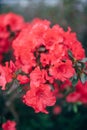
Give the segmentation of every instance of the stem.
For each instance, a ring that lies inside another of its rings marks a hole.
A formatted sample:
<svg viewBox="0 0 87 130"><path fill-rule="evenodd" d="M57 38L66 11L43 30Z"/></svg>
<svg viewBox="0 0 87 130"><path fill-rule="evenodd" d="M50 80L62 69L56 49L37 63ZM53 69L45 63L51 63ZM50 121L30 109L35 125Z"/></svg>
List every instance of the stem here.
<svg viewBox="0 0 87 130"><path fill-rule="evenodd" d="M18 80L14 80L12 86L10 88L6 93L6 95L8 95L15 91L15 89L16 91L19 85L17 81Z"/></svg>

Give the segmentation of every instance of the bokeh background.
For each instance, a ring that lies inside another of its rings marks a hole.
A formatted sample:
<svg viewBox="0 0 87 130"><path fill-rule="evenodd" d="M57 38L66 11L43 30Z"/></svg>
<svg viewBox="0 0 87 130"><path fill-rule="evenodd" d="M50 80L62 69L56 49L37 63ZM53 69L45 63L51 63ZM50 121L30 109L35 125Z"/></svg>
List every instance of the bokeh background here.
<svg viewBox="0 0 87 130"><path fill-rule="evenodd" d="M86 56L87 54L87 0L0 0L0 14L5 13L13 12L19 14L23 16L26 21L30 21L37 17L44 19L47 19L51 21L52 25L54 24L58 24L64 28L66 31L68 26L70 26L72 31L76 32L78 38L81 42L83 46L86 51ZM84 106L78 108L78 112L75 108L73 109L75 110L62 108L63 109L60 115L57 112L56 116L53 112L53 108L48 108L50 112L46 115L47 114L38 113L40 114L35 114L31 107L30 108L21 103L21 101L15 101L15 108L18 114L19 118L19 123L17 127L17 130L61 130L87 130L87 106L83 107ZM7 119L11 119L13 118L11 113L9 112L6 116ZM2 103L0 104L1 106L2 104Z"/></svg>

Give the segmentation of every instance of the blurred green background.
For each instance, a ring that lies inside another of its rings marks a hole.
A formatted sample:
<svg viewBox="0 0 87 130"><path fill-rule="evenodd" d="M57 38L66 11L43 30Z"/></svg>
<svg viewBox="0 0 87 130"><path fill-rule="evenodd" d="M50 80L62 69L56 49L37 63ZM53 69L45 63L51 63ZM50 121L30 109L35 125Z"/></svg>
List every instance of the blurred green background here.
<svg viewBox="0 0 87 130"><path fill-rule="evenodd" d="M87 0L0 0L0 14L3 13L13 12L22 15L25 19L27 21L31 21L32 19L37 17L50 20L52 24L58 24L62 26L66 31L69 25L73 31L77 33L77 36L79 40L83 45L86 51L86 55L87 53ZM74 112L71 108L71 110L63 108L62 112L58 115L54 115L52 111L53 108L52 107L48 110L51 112L47 115L41 113L37 114L34 113L33 109L26 106L20 101L16 101L16 105L15 108L18 114L19 118L19 123L17 127L17 130L61 130L87 130L87 106L78 108L78 112ZM9 112L6 116L7 119L11 119L13 118L11 113Z"/></svg>

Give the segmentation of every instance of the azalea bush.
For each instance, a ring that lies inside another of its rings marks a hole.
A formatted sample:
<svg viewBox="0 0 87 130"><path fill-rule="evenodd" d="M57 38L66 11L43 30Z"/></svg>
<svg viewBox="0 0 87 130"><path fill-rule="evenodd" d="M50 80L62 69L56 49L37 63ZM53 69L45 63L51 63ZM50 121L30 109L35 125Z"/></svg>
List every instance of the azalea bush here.
<svg viewBox="0 0 87 130"><path fill-rule="evenodd" d="M17 125L19 121L18 115L14 108L15 104L15 100L21 100L22 103L31 108L37 113L41 112L45 114L49 114L49 109L52 105L53 113L56 115L61 113L64 107L68 110L70 108L75 110L73 111L77 111L79 105L83 106L87 105L87 59L85 55L85 51L81 43L77 40L76 33L72 32L70 26L66 31L61 27L57 24L52 26L50 21L36 18L30 22L25 22L22 16L12 13L2 14L0 16L0 101L3 105L0 106L1 111L0 116L2 118L1 122L1 126L3 130L17 130ZM14 120L7 119L6 116L9 110L12 115Z"/></svg>

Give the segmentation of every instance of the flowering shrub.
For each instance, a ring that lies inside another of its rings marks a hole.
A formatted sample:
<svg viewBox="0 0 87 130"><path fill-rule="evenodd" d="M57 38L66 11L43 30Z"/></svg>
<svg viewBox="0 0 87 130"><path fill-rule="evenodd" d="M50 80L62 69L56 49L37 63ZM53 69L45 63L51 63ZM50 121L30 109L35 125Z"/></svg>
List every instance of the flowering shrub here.
<svg viewBox="0 0 87 130"><path fill-rule="evenodd" d="M68 103L76 104L80 103L83 104L87 104L87 67L87 59L85 56L85 51L82 46L80 42L76 39L76 33L71 32L70 26L67 31L64 31L63 28L58 25L53 25L55 26L50 27L50 21L36 18L32 22L28 23L24 22L23 18L21 16L11 13L7 14L2 14L0 17L0 89L1 87L0 93L5 101L5 108L6 106L9 110L15 99L21 99L23 103L30 107L32 107L37 114L39 112L48 113L47 106L55 106L54 111L53 109L54 114L58 114L62 111L61 107L65 104L70 104ZM2 125L3 130L5 130L5 127L8 127L8 130L13 130L16 124L10 121L6 121L8 122ZM58 100L61 100L60 104L56 105ZM18 119L14 116L16 121Z"/></svg>

